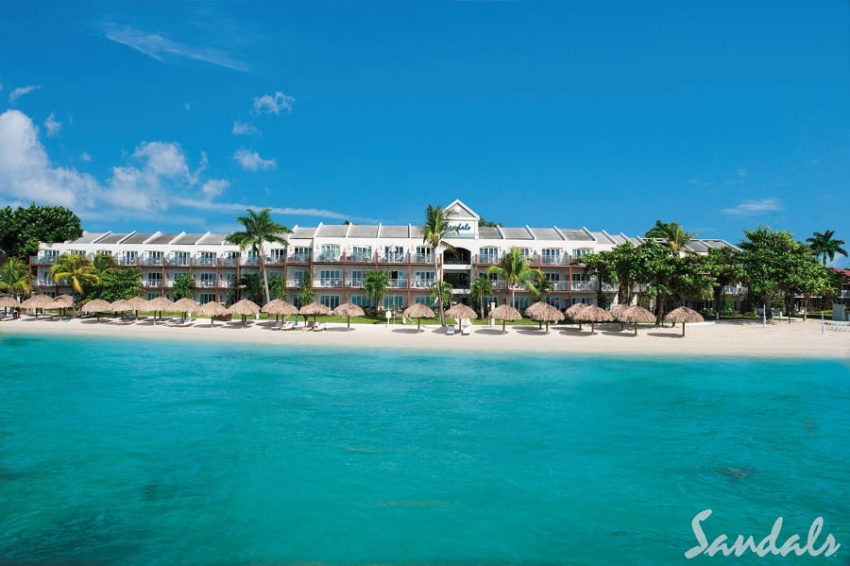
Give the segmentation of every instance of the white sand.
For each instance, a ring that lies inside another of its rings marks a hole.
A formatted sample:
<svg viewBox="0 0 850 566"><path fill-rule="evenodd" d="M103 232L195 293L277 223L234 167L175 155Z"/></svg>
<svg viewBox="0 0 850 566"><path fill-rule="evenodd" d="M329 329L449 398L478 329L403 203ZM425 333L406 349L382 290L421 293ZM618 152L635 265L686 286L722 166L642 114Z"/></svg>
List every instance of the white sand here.
<svg viewBox="0 0 850 566"><path fill-rule="evenodd" d="M128 337L146 339L209 341L279 345L317 345L363 349L378 348L443 350L642 355L694 355L717 356L838 358L850 359L850 332L821 332L820 320L771 323L764 329L760 323L733 321L687 326L685 338L681 337L681 327L669 328L642 327L637 338L630 329L619 331L619 324L597 325L596 335L591 335L588 324L580 333L575 326L555 327L547 334L533 326L509 327L507 334L501 334L501 327L475 326L471 336L448 336L437 326L423 326L422 333L417 333L415 325L352 325L352 331L347 331L344 324L330 324L325 332L291 331L272 331L270 321L251 321L246 328L237 323L217 324L212 329L206 320L192 327L178 328L142 321L128 325L119 325L112 322L97 322L93 319L50 320L25 317L20 320L0 321L0 335L21 334Z"/></svg>

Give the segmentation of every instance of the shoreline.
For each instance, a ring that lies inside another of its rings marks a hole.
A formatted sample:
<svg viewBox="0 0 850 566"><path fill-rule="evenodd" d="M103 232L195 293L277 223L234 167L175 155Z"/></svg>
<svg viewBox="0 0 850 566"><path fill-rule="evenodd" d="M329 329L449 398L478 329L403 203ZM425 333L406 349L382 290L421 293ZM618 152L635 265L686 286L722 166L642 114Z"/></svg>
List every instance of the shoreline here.
<svg viewBox="0 0 850 566"><path fill-rule="evenodd" d="M344 323L329 323L323 332L298 330L286 331L271 330L272 321L253 321L246 327L232 323L217 323L214 328L205 323L189 327L170 327L162 323L154 325L148 320L126 325L87 319L27 319L0 321L0 335L100 337L276 346L312 346L362 350L370 348L442 352L556 354L668 357L706 357L818 359L850 359L850 332L821 332L820 320L776 322L763 329L760 322L724 321L687 325L685 337L681 337L681 327L643 327L636 338L631 329L619 330L619 324L598 324L595 336L591 334L586 324L581 333L575 325L553 326L548 334L532 326L508 327L508 334L501 334L501 326L475 326L472 335L447 336L439 326L423 326L422 333L417 333L415 325L353 325L349 332Z"/></svg>

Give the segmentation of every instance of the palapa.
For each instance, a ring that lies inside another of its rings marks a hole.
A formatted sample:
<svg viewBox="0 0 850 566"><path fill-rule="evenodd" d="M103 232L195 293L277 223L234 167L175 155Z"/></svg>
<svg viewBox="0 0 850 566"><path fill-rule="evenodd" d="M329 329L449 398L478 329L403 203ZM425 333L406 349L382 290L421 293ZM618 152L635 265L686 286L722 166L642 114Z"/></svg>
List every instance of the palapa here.
<svg viewBox="0 0 850 566"><path fill-rule="evenodd" d="M542 301L538 301L525 310L525 315L534 320L546 324L546 332L548 332L550 323L564 320L565 316L560 310L546 302Z"/></svg>
<svg viewBox="0 0 850 566"><path fill-rule="evenodd" d="M0 297L0 307L5 308L22 308L21 303L15 298L11 296L4 297Z"/></svg>
<svg viewBox="0 0 850 566"><path fill-rule="evenodd" d="M682 323L682 336L685 336L685 323L691 323L704 322L703 316L696 311L687 307L683 306L668 313L664 318L665 321L675 323Z"/></svg>
<svg viewBox="0 0 850 566"><path fill-rule="evenodd" d="M575 319L584 322L591 322L592 335L595 333L595 323L600 322L609 322L613 320L613 316L610 312L595 305L589 305L580 311Z"/></svg>
<svg viewBox="0 0 850 566"><path fill-rule="evenodd" d="M108 312L112 310L111 304L104 300L100 299L95 299L84 304L81 309L82 312L90 313L92 312L97 314L97 319L100 320L100 314L104 312Z"/></svg>
<svg viewBox="0 0 850 566"><path fill-rule="evenodd" d="M407 318L413 318L417 319L417 332L421 331L421 318L432 318L436 316L434 312L430 307L423 303L417 303L412 305L403 311L403 316Z"/></svg>
<svg viewBox="0 0 850 566"><path fill-rule="evenodd" d="M53 299L46 295L40 294L42 295L34 295L21 303L21 307L27 309L34 309L37 319L39 310L49 309L60 308L55 305Z"/></svg>
<svg viewBox="0 0 850 566"><path fill-rule="evenodd" d="M69 308L73 306L75 302L73 297L67 294L63 294L58 296L54 298L54 302L63 304L65 308Z"/></svg>
<svg viewBox="0 0 850 566"><path fill-rule="evenodd" d="M148 305L148 301L140 297L134 297L127 300L128 304L134 312L134 315L137 319L139 311L146 309Z"/></svg>
<svg viewBox="0 0 850 566"><path fill-rule="evenodd" d="M298 308L281 299L274 299L263 306L261 311L268 314L274 314L278 318L281 314L285 317L289 315L298 315Z"/></svg>
<svg viewBox="0 0 850 566"><path fill-rule="evenodd" d="M470 307L462 303L458 303L445 311L445 316L456 319L477 319L477 313Z"/></svg>
<svg viewBox="0 0 850 566"><path fill-rule="evenodd" d="M503 334L506 333L506 321L512 321L521 320L522 316L520 312L506 303L495 308L491 313L491 318L503 321Z"/></svg>
<svg viewBox="0 0 850 566"><path fill-rule="evenodd" d="M159 296L146 302L146 310L154 311L154 324L157 320L157 312L159 312L161 318L162 311L173 309L174 303L165 297Z"/></svg>
<svg viewBox="0 0 850 566"><path fill-rule="evenodd" d="M175 311L184 313L197 312L200 308L202 306L195 301L191 299L187 298L181 298L175 302L173 308Z"/></svg>
<svg viewBox="0 0 850 566"><path fill-rule="evenodd" d="M241 316L243 325L246 325L246 316L251 315L257 315L260 311L260 307L254 302L247 299L242 299L227 309L230 314L237 314Z"/></svg>
<svg viewBox="0 0 850 566"><path fill-rule="evenodd" d="M114 312L119 312L132 310L132 306L128 302L127 300L119 299L111 303L111 310Z"/></svg>
<svg viewBox="0 0 850 566"><path fill-rule="evenodd" d="M334 309L333 314L336 316L345 316L347 320L347 328L350 329L350 318L353 316L364 316L365 313L361 306L351 303L343 303Z"/></svg>
<svg viewBox="0 0 850 566"><path fill-rule="evenodd" d="M214 301L210 301L199 307L197 313L210 317L210 326L214 326L214 317L228 314L228 309L218 302Z"/></svg>
<svg viewBox="0 0 850 566"><path fill-rule="evenodd" d="M622 322L631 322L634 326L634 335L637 336L638 327L638 323L655 322L655 315L650 311L640 306L631 306L622 313L621 318Z"/></svg>
<svg viewBox="0 0 850 566"><path fill-rule="evenodd" d="M574 321L579 323L579 330L583 329L582 328L582 322L576 318L578 315L587 305L581 302L575 303L566 309L565 314L566 317Z"/></svg>

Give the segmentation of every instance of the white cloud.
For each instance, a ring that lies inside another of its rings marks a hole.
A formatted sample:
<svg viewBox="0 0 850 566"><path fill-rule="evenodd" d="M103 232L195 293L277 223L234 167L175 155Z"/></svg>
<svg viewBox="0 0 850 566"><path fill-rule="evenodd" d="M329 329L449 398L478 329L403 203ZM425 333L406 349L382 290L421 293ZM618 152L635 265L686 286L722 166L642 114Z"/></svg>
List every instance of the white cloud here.
<svg viewBox="0 0 850 566"><path fill-rule="evenodd" d="M63 124L57 121L55 117L54 113L50 113L44 123L49 138L58 134L62 128Z"/></svg>
<svg viewBox="0 0 850 566"><path fill-rule="evenodd" d="M733 208L726 208L721 210L722 213L729 215L751 216L771 212L783 211L783 206L780 200L773 198L764 198L766 199L744 201Z"/></svg>
<svg viewBox="0 0 850 566"><path fill-rule="evenodd" d="M264 159L256 152L242 149L235 152L234 157L243 169L252 171L272 169L276 168L277 164L275 159Z"/></svg>
<svg viewBox="0 0 850 566"><path fill-rule="evenodd" d="M41 87L37 85L29 85L22 87L18 87L12 90L8 98L9 104L13 104L19 98L36 90Z"/></svg>
<svg viewBox="0 0 850 566"><path fill-rule="evenodd" d="M232 131L232 135L249 135L256 136L260 135L260 131L256 126L251 123L238 121L235 121L233 125Z"/></svg>
<svg viewBox="0 0 850 566"><path fill-rule="evenodd" d="M48 204L67 206L90 206L99 192L99 185L96 179L90 175L71 169L51 166L45 149L38 139L38 129L28 116L17 110L8 110L0 114L0 195L31 201L35 200Z"/></svg>
<svg viewBox="0 0 850 566"><path fill-rule="evenodd" d="M324 209L306 208L274 207L268 207L261 205L237 203L228 203L204 201L198 201L178 198L174 200L175 204L182 206L203 210L219 212L243 212L248 209L255 209L270 208L271 213L275 214L286 215L306 216L339 220L349 220L357 222L370 223L376 223L380 221L369 218L357 217L334 211Z"/></svg>
<svg viewBox="0 0 850 566"><path fill-rule="evenodd" d="M284 110L288 113L291 112L295 98L278 91L273 94L267 94L259 97L255 97L253 101L253 110L255 114L260 115L266 113L278 115Z"/></svg>
<svg viewBox="0 0 850 566"><path fill-rule="evenodd" d="M89 162L92 160L92 156L88 153L86 152L82 152L80 156L81 160L85 162Z"/></svg>
<svg viewBox="0 0 850 566"><path fill-rule="evenodd" d="M200 189L204 196L211 199L217 197L229 187L229 181L220 179L207 180Z"/></svg>
<svg viewBox="0 0 850 566"><path fill-rule="evenodd" d="M148 33L130 26L120 26L113 24L107 24L104 28L104 34L107 39L127 46L160 62L167 62L173 58L186 58L201 61L236 71L245 72L250 71L250 66L245 63L235 59L225 52L214 48L198 47L189 46L167 38L157 33Z"/></svg>
<svg viewBox="0 0 850 566"><path fill-rule="evenodd" d="M166 142L144 142L137 147L132 156L136 158L146 159L147 163L146 167L157 176L189 176L189 170L185 156L178 143Z"/></svg>

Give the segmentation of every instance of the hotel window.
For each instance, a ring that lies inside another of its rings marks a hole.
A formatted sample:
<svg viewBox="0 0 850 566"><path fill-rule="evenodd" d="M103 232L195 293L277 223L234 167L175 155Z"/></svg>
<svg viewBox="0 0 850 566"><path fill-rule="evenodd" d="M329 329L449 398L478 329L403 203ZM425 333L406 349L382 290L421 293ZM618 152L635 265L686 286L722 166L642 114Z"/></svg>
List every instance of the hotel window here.
<svg viewBox="0 0 850 566"><path fill-rule="evenodd" d="M407 288L407 272L400 270L392 270L388 272L389 274L389 283L391 288Z"/></svg>
<svg viewBox="0 0 850 566"><path fill-rule="evenodd" d="M180 251L178 252L174 252L173 257L173 263L176 265L189 265L189 256L190 256L189 252Z"/></svg>
<svg viewBox="0 0 850 566"><path fill-rule="evenodd" d="M521 312L528 308L530 300L528 296L518 296L513 299L513 307Z"/></svg>
<svg viewBox="0 0 850 566"><path fill-rule="evenodd" d="M300 261L304 262L309 260L311 253L311 249L308 247L295 247L293 250L293 259L296 261Z"/></svg>
<svg viewBox="0 0 850 566"><path fill-rule="evenodd" d="M367 308L367 307L371 308L373 305L372 300L362 295L352 295L351 298L351 303L359 306L363 308Z"/></svg>
<svg viewBox="0 0 850 566"><path fill-rule="evenodd" d="M274 248L270 250L270 258L273 263L283 263L284 259L286 255L286 248Z"/></svg>
<svg viewBox="0 0 850 566"><path fill-rule="evenodd" d="M147 272L147 282L146 286L151 287L160 287L162 283L162 274L159 272Z"/></svg>
<svg viewBox="0 0 850 566"><path fill-rule="evenodd" d="M498 277L497 273L496 273L479 272L479 278L484 278L488 279L492 282L493 282L497 281Z"/></svg>
<svg viewBox="0 0 850 566"><path fill-rule="evenodd" d="M574 297L572 300L572 304L583 303L581 304L589 305L593 304L593 299L589 297Z"/></svg>
<svg viewBox="0 0 850 566"><path fill-rule="evenodd" d="M499 250L495 247L487 247L479 249L479 259L480 263L489 264L493 264L498 263Z"/></svg>
<svg viewBox="0 0 850 566"><path fill-rule="evenodd" d="M320 285L324 287L337 287L341 286L340 277L340 270L320 270Z"/></svg>
<svg viewBox="0 0 850 566"><path fill-rule="evenodd" d="M585 273L573 273L572 276L572 281L575 282L589 282L591 279L589 275Z"/></svg>
<svg viewBox="0 0 850 566"><path fill-rule="evenodd" d="M292 271L292 280L295 286L301 286L304 281L306 277L307 271L303 270Z"/></svg>
<svg viewBox="0 0 850 566"><path fill-rule="evenodd" d="M216 277L215 273L204 272L200 274L200 286L208 288L216 286Z"/></svg>
<svg viewBox="0 0 850 566"><path fill-rule="evenodd" d="M402 246L384 246L384 261L391 262L404 262L404 250Z"/></svg>
<svg viewBox="0 0 850 566"><path fill-rule="evenodd" d="M124 251L122 261L125 264L136 264L138 257L138 251L132 250Z"/></svg>
<svg viewBox="0 0 850 566"><path fill-rule="evenodd" d="M240 255L240 251L228 251L226 255L228 259L239 259Z"/></svg>
<svg viewBox="0 0 850 566"><path fill-rule="evenodd" d="M404 307L404 295L389 295L384 297L384 308L389 310L400 309Z"/></svg>
<svg viewBox="0 0 850 566"><path fill-rule="evenodd" d="M147 254L147 259L146 263L153 265L160 265L163 263L163 259L164 253L161 251L148 251Z"/></svg>
<svg viewBox="0 0 850 566"><path fill-rule="evenodd" d="M560 281L560 273L556 272L546 272L545 275L546 280L552 282L552 283L556 283Z"/></svg>
<svg viewBox="0 0 850 566"><path fill-rule="evenodd" d="M211 293L201 293L199 296L199 304L203 305L208 303L211 302L215 301L215 294Z"/></svg>
<svg viewBox="0 0 850 566"><path fill-rule="evenodd" d="M560 249L552 248L547 249L542 249L542 260L543 264L556 264L560 263L561 251Z"/></svg>
<svg viewBox="0 0 850 566"><path fill-rule="evenodd" d="M559 297L553 297L551 296L546 298L546 302L552 306L559 309L561 308L561 298Z"/></svg>
<svg viewBox="0 0 850 566"><path fill-rule="evenodd" d="M354 287L362 287L364 282L364 272L359 270L349 272L351 276L350 285Z"/></svg>
<svg viewBox="0 0 850 566"><path fill-rule="evenodd" d="M199 253L199 265L214 265L216 260L216 252L211 252L206 251Z"/></svg>
<svg viewBox="0 0 850 566"><path fill-rule="evenodd" d="M371 260L372 256L372 250L371 246L353 246L352 249L350 259L356 262L367 262Z"/></svg>
<svg viewBox="0 0 850 566"><path fill-rule="evenodd" d="M320 295L319 302L330 309L334 309L340 305L340 299L339 295Z"/></svg>
<svg viewBox="0 0 850 566"><path fill-rule="evenodd" d="M236 279L236 274L231 272L232 273L224 273L221 275L223 286L230 288L235 287Z"/></svg>
<svg viewBox="0 0 850 566"><path fill-rule="evenodd" d="M333 261L338 259L340 254L340 245L321 245L320 252L319 261Z"/></svg>
<svg viewBox="0 0 850 566"><path fill-rule="evenodd" d="M576 249L572 251L572 258L574 259L578 259L582 257L591 253L592 253L592 249L586 248L582 248L584 249Z"/></svg>
<svg viewBox="0 0 850 566"><path fill-rule="evenodd" d="M518 248L520 253L521 257L525 258L529 258L531 254L531 250L528 248Z"/></svg>
<svg viewBox="0 0 850 566"><path fill-rule="evenodd" d="M430 271L418 271L414 273L414 287L419 288L430 288L434 284L435 280L435 273Z"/></svg>
<svg viewBox="0 0 850 566"><path fill-rule="evenodd" d="M417 296L413 298L415 304L424 304L430 306L435 306L435 300L429 296Z"/></svg>
<svg viewBox="0 0 850 566"><path fill-rule="evenodd" d="M433 249L428 246L416 246L416 262L422 263L423 262L433 262Z"/></svg>

